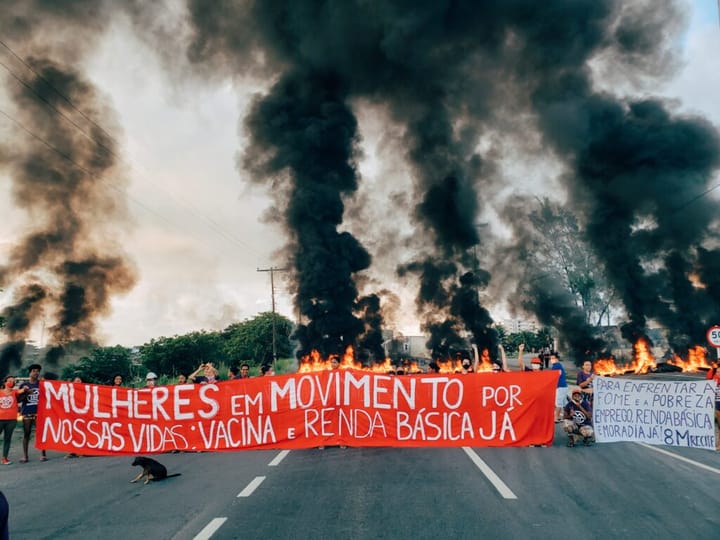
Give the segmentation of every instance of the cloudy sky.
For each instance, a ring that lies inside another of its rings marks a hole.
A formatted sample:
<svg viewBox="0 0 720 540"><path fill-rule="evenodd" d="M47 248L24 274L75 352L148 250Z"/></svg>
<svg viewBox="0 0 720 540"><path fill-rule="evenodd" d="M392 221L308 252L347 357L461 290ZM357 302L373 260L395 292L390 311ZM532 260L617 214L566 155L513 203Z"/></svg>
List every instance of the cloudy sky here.
<svg viewBox="0 0 720 540"><path fill-rule="evenodd" d="M236 160L246 141L240 123L254 93L263 90L267 83L242 79L205 81L181 76L160 59L147 42L138 41L125 18L117 18L105 33L93 53L85 59L86 74L114 106L119 128L108 128L119 142L128 184L129 226L122 228L122 246L137 270L138 281L131 291L111 299L111 314L99 321L99 338L106 344L139 345L155 337L173 335L201 329L213 330L271 309L270 274L257 270L283 264L275 254L285 243L281 230L264 218L272 203L261 187L251 186ZM688 26L680 42L682 63L671 78L654 90L658 94L679 100L679 109L699 113L720 126L720 60L720 28L717 0L696 0L687 3ZM386 201L390 194L386 180L390 176L400 185L409 174L405 165L394 158L398 139L368 104L357 103L364 153L360 166L362 182L356 199L348 202L348 228L370 219L377 234L385 236L409 226L396 205L403 201L386 202L370 216L362 206L369 201ZM363 243L376 259L369 280L395 291L401 301L394 324L405 333L418 333L419 327L413 316L415 290L406 290L392 277L393 253L375 253L372 238L363 237ZM3 217L0 232L0 262L5 258L34 217L14 205L7 171L0 171L0 213ZM293 319L291 296L282 279L276 281L277 310ZM13 284L1 284L0 306L12 302ZM0 117L1 136L12 137L16 128L6 117ZM518 189L543 192L543 185L509 185L508 190ZM497 320L508 315L501 301L490 311ZM2 48L0 59L14 70L10 53ZM30 336L41 343L47 339L39 326ZM15 83L4 68L0 69L6 88ZM1 94L0 103L6 112L7 94ZM22 48L8 39L7 44L18 51Z"/></svg>

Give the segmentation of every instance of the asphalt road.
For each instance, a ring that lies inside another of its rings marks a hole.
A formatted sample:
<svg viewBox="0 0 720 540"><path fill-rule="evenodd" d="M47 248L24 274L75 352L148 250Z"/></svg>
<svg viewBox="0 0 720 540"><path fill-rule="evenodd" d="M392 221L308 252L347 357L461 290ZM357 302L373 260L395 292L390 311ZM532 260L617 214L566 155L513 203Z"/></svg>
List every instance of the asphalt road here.
<svg viewBox="0 0 720 540"><path fill-rule="evenodd" d="M171 472L181 472L182 476L145 486L128 482L138 473L128 457L87 457L65 460L61 454L50 453L50 461L41 463L37 451L31 450L31 462L0 467L0 486L11 503L10 529L12 540L69 539L233 539L309 539L564 538L717 538L720 527L720 454L705 450L653 448L631 443L597 444L591 447L566 448L558 426L554 446L546 448L462 449L329 448L287 452L273 451L165 454L157 457ZM16 431L11 458L19 457L19 437Z"/></svg>

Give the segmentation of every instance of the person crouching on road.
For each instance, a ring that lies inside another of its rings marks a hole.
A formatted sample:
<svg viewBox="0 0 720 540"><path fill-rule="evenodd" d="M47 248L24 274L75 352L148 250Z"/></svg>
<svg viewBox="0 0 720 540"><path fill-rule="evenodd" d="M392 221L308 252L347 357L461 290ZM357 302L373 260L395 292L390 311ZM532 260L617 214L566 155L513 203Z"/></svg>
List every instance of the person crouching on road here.
<svg viewBox="0 0 720 540"><path fill-rule="evenodd" d="M592 407L584 396L581 387L573 387L569 392L570 401L564 406L564 430L568 435L567 447L573 447L576 443L576 436L583 436L583 445L590 446L590 439L594 433L592 425Z"/></svg>

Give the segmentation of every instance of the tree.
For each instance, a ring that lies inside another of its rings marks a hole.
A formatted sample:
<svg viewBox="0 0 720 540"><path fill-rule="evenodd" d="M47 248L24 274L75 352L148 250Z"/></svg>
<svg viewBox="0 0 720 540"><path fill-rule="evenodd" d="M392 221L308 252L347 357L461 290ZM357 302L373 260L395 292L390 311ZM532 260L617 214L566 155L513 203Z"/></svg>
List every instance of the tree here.
<svg viewBox="0 0 720 540"><path fill-rule="evenodd" d="M607 314L614 299L613 291L609 285L598 261L585 240L584 235L574 214L565 208L546 199L540 201L539 209L530 212L530 219L538 235L538 249L534 254L534 258L539 268L556 275L575 298L577 306L584 312L586 324L597 326L601 324L602 318Z"/></svg>
<svg viewBox="0 0 720 540"><path fill-rule="evenodd" d="M553 343L550 330L546 328L542 328L536 332L525 331L507 334L500 340L507 353L511 353L517 351L520 344L524 344L526 353L530 352L534 349L538 352L544 347L548 346L552 348Z"/></svg>
<svg viewBox="0 0 720 540"><path fill-rule="evenodd" d="M273 319L275 324L275 340L278 357L288 357L292 355L292 347L290 339L293 325L291 321L285 317L276 313L264 312L251 319L228 326L222 333L224 348L226 356L236 361L246 361L254 365L271 362L273 358Z"/></svg>
<svg viewBox="0 0 720 540"><path fill-rule="evenodd" d="M77 364L71 364L63 368L61 378L70 380L76 376L80 376L84 382L99 384L112 384L114 376L118 374L122 375L124 380L129 380L131 376L132 358L130 349L120 346L100 347L92 350L89 356L81 357Z"/></svg>
<svg viewBox="0 0 720 540"><path fill-rule="evenodd" d="M172 375L183 373L187 375L193 371L202 363L212 362L217 365L227 361L222 336L217 332L198 331L181 336L163 337L151 340L148 344L141 346L140 351L143 365L149 370L159 374Z"/></svg>

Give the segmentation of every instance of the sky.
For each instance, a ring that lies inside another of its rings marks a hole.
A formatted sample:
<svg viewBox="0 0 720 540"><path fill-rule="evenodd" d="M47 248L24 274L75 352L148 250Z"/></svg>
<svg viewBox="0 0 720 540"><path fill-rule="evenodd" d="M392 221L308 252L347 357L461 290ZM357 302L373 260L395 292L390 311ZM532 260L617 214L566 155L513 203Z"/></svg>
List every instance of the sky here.
<svg viewBox="0 0 720 540"><path fill-rule="evenodd" d="M137 281L129 291L111 297L109 313L98 320L98 340L105 345L137 346L157 337L177 335L198 330L218 330L271 309L270 273L257 271L284 264L277 254L286 241L281 230L265 218L273 203L265 189L247 181L249 173L238 168L238 156L247 143L241 125L254 93L267 89L269 80L184 78L166 66L149 43L139 41L124 17L113 20L93 51L85 59L85 73L114 107L117 127L108 128L119 143L127 189L129 219L122 227L120 243L136 271ZM356 103L364 155L359 164L362 181L356 197L348 202L347 226L361 231L363 221L370 219L378 233L385 236L410 231L410 225L389 188L388 177L396 186L409 181L409 167L397 158L399 139L394 126L382 122L372 104ZM678 100L678 109L700 113L716 125L720 125L720 102L717 97L720 86L720 27L716 0L687 2L688 26L678 45L682 50L681 61L672 78L661 82L653 93ZM395 259L392 252L375 253L372 238L362 240L375 259L367 280L394 291L400 302L389 325L406 334L419 334L419 325L414 316L414 287L402 284L392 275ZM7 171L0 170L0 212L3 224L0 234L0 263L35 218L14 204ZM279 272L275 284L277 311L294 320L291 294ZM542 195L549 186L519 182L506 188L510 197L513 190ZM507 307L500 298L489 309L496 321L508 316ZM13 284L1 284L0 307L12 302ZM35 325L30 336L41 345L49 339L43 325ZM379 216L365 214L364 202L383 201ZM11 138L16 127L0 116L0 135ZM0 59L9 63L8 52L2 49ZM10 86L8 75L0 66L0 74ZM7 94L0 94L0 105L7 104Z"/></svg>

